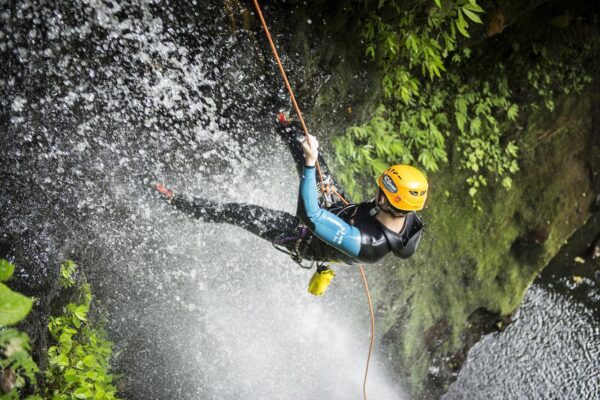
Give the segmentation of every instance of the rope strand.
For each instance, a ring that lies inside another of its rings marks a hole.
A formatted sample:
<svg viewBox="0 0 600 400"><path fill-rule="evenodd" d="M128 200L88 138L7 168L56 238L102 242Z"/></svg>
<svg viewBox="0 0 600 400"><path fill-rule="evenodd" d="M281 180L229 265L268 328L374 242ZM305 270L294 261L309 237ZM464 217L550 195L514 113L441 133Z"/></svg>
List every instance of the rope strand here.
<svg viewBox="0 0 600 400"><path fill-rule="evenodd" d="M290 96L294 108L303 129L305 137L308 136L308 131L300 109L297 103L292 89L280 59L275 45L272 39L268 28L257 0L252 0L264 30L280 72ZM371 322L371 337L365 372L363 386L363 392L364 400L367 400L367 394L366 389L367 379L370 361L374 344L374 333L375 329L374 316L374 312L370 294L366 277L362 264L359 268L361 277L367 298L369 307ZM324 179L318 162L317 160L316 166L319 176L322 193L329 192L329 186L324 184ZM333 188L334 193L346 204L348 204L347 200Z"/></svg>
<svg viewBox="0 0 600 400"><path fill-rule="evenodd" d="M257 0L253 0L253 2L264 30L272 51L277 63L279 70L289 94L294 108L303 129L305 137L308 136L308 131L300 109L295 98L294 93L289 82L275 45L272 39L268 28ZM316 164L317 171L320 179L322 193L326 192L323 182L324 181L318 160L317 159Z"/></svg>

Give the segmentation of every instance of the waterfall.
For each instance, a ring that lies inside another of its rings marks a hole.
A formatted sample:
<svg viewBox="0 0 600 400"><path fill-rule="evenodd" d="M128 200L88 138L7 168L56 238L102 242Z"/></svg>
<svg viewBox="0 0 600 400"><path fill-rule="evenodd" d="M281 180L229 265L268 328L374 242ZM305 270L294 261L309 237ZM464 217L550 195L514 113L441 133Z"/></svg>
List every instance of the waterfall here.
<svg viewBox="0 0 600 400"><path fill-rule="evenodd" d="M274 113L284 92L252 31L230 31L229 18L221 2L95 1L1 1L0 5L1 100L0 239L16 246L30 263L20 275L33 289L52 279L59 261L70 258L78 260L108 316L108 330L115 343L114 369L125 374L124 392L129 399L337 399L360 398L370 333L369 316L357 269L341 266L325 298L309 296L306 289L311 272L299 269L290 259L272 249L271 245L235 227L198 222L173 210L149 189L152 182L162 182L178 193L231 202L247 202L294 212L298 183L291 157L273 130ZM376 353L367 388L372 399L402 399L402 390L386 376L385 367Z"/></svg>

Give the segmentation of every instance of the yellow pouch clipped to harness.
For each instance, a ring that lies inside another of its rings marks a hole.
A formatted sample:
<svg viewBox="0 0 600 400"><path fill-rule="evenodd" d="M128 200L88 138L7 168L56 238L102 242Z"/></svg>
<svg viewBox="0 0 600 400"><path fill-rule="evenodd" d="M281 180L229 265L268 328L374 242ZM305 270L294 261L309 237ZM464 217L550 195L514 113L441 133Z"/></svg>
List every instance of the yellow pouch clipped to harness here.
<svg viewBox="0 0 600 400"><path fill-rule="evenodd" d="M308 292L316 296L322 296L325 292L331 281L335 275L334 271L330 269L324 269L320 271L318 269L313 275L310 280L308 288Z"/></svg>

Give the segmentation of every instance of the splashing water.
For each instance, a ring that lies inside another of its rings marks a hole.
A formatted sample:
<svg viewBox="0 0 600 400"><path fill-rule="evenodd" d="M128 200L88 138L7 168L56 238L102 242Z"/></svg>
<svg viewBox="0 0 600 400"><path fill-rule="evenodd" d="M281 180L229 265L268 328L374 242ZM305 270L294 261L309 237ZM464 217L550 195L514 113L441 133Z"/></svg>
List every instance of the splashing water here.
<svg viewBox="0 0 600 400"><path fill-rule="evenodd" d="M170 209L147 190L151 182L162 181L177 192L226 201L248 202L292 212L298 183L289 154L270 127L280 85L252 32L230 32L221 3L173 3L83 0L62 2L26 1L17 4L3 0L0 14L1 92L1 193L0 239L14 247L31 263L20 276L33 288L42 288L53 277L59 261L66 258L78 259L109 314L109 332L116 343L115 366L127 376L123 390L127 398L160 399L286 399L309 398L344 399L360 397L370 331L367 308L356 269L341 267L326 297L317 299L305 292L311 273L297 268L288 258L272 250L270 244L234 227L200 223ZM388 381L376 357L369 379L369 395L376 399L401 399L401 389Z"/></svg>
<svg viewBox="0 0 600 400"><path fill-rule="evenodd" d="M544 399L552 398L569 399L596 399L600 382L600 329L595 322L594 310L574 301L564 294L554 292L534 284L529 290L523 303L516 316L516 320L502 333L486 336L471 349L468 359L457 379L443 399L449 400L470 397L476 399L492 399L515 398Z"/></svg>

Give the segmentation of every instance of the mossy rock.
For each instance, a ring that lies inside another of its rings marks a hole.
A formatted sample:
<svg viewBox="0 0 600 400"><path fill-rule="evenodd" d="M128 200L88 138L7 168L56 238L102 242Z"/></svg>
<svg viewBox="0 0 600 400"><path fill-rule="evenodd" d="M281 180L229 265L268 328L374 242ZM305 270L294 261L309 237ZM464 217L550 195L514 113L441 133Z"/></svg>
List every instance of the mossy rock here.
<svg viewBox="0 0 600 400"><path fill-rule="evenodd" d="M463 174L458 171L448 170L431 176L431 197L424 215L427 229L414 259L400 263L390 259L390 266L371 270L377 275L376 294L381 309L391 310L378 325L388 357L413 389L424 398L437 397L443 393L464 360L468 349L475 341L469 333L469 317L482 310L495 317L488 318L491 327L497 326L519 306L529 285L575 230L589 218L591 206L600 188L591 168L600 149L600 141L592 126L593 110L591 97L584 96L564 98L554 112L541 111L534 114L522 132L522 165L512 190L507 191L496 186L485 189L479 202L481 210L475 209L468 196ZM439 387L425 387L427 381L436 381ZM479 326L482 333L490 331Z"/></svg>

